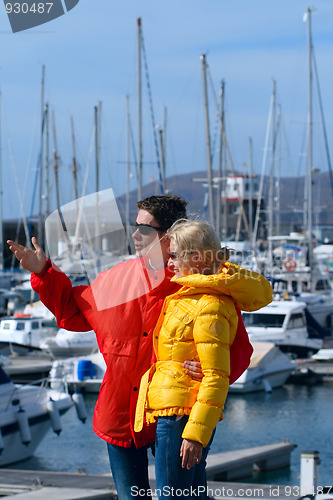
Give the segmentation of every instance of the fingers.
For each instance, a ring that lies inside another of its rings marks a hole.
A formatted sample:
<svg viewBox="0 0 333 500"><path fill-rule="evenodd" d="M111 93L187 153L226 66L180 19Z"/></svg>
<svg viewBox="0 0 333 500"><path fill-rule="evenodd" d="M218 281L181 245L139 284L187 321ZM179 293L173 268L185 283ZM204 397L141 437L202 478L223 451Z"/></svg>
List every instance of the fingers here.
<svg viewBox="0 0 333 500"><path fill-rule="evenodd" d="M182 468L187 468L188 470L194 466L195 464L200 463L202 456L202 447L201 443L194 441L183 439L180 452L180 456L182 457Z"/></svg>
<svg viewBox="0 0 333 500"><path fill-rule="evenodd" d="M183 363L183 367L190 371L194 373L202 373L201 365L199 361L195 361L187 360Z"/></svg>
<svg viewBox="0 0 333 500"><path fill-rule="evenodd" d="M13 252L21 250L22 251L25 247L11 240L7 240L7 244L9 245L9 249Z"/></svg>
<svg viewBox="0 0 333 500"><path fill-rule="evenodd" d="M36 237L32 237L31 240L31 241L36 251L37 250L42 249L42 248L39 244Z"/></svg>
<svg viewBox="0 0 333 500"><path fill-rule="evenodd" d="M191 377L193 379L200 382L202 380L203 376L203 375L200 362L187 360L183 363L183 367L185 368L185 373Z"/></svg>

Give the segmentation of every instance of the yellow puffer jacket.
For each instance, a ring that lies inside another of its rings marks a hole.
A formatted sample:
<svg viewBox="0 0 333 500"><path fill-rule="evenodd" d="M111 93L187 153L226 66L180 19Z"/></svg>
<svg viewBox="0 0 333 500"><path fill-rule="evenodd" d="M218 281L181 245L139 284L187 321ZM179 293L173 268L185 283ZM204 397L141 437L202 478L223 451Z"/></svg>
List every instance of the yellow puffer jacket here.
<svg viewBox="0 0 333 500"><path fill-rule="evenodd" d="M268 281L259 274L248 271L230 263L226 263L219 274L211 275L196 274L173 280L183 286L179 291L166 298L158 321L154 331L154 345L157 361L149 371L142 378L136 412L135 431L142 429L144 410L147 423L153 422L157 416L190 415L182 437L197 441L206 446L217 423L223 417L222 413L229 386L230 362L229 348L235 337L238 321L235 304L242 310L253 311L270 303L272 299L272 290ZM204 377L201 382L197 382L186 375L182 364L188 359L200 361Z"/></svg>

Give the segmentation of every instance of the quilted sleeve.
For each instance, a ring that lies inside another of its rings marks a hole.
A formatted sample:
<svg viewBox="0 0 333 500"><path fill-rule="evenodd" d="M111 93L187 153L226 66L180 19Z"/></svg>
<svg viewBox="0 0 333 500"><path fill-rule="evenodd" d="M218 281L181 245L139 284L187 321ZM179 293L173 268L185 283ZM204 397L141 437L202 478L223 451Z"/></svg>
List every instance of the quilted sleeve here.
<svg viewBox="0 0 333 500"><path fill-rule="evenodd" d="M202 369L203 375L196 401L191 411L188 422L184 429L182 437L200 442L205 447L208 443L214 429L221 417L228 391L229 386L230 364L230 329L229 318L230 314L226 314L226 308L214 297L200 312L197 317L194 324L193 335Z"/></svg>

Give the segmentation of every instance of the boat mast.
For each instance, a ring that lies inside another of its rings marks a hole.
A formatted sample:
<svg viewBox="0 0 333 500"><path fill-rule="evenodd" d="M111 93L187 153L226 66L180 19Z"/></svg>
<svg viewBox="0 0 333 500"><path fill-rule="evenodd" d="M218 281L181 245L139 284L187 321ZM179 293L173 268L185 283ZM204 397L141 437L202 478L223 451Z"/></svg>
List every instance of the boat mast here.
<svg viewBox="0 0 333 500"><path fill-rule="evenodd" d="M97 106L94 107L95 131L95 157L96 179L96 207L95 228L95 232L96 242L95 246L97 251L101 250L100 224L100 199L99 195L100 185L100 134L101 108L101 102L99 101Z"/></svg>
<svg viewBox="0 0 333 500"><path fill-rule="evenodd" d="M276 212L275 231L277 235L280 235L281 229L281 211L280 196L281 174L281 105L278 105L278 112L276 134L276 140L277 160L277 175L275 185L276 207Z"/></svg>
<svg viewBox="0 0 333 500"><path fill-rule="evenodd" d="M79 196L78 191L77 172L76 151L75 131L74 130L74 122L72 114L70 116L71 131L72 149L72 171L74 183L74 189L75 199L78 200Z"/></svg>
<svg viewBox="0 0 333 500"><path fill-rule="evenodd" d="M45 215L47 218L50 213L50 199L49 195L50 191L49 172L49 105L50 104L46 103L45 108L45 192Z"/></svg>
<svg viewBox="0 0 333 500"><path fill-rule="evenodd" d="M276 100L276 82L277 81L273 80L272 97L272 113L271 136L271 166L270 171L269 194L268 219L269 219L268 232L268 248L269 266L272 270L273 260L273 250L272 241L271 237L273 236L273 222L274 200L274 172L275 150L275 122Z"/></svg>
<svg viewBox="0 0 333 500"><path fill-rule="evenodd" d="M308 243L309 247L308 249L310 274L312 273L313 259L313 245L312 228L313 224L312 215L312 174L313 152L312 147L313 131L312 102L312 85L313 81L312 66L312 46L311 23L311 13L313 9L307 7L308 39L308 113L307 126L308 130L307 173L307 224L308 236ZM310 280L311 284L312 280Z"/></svg>
<svg viewBox="0 0 333 500"><path fill-rule="evenodd" d="M137 91L138 93L138 200L142 200L142 166L143 162L142 141L142 83L141 70L142 66L141 59L141 36L142 38L141 29L141 18L137 18L137 61L138 83Z"/></svg>
<svg viewBox="0 0 333 500"><path fill-rule="evenodd" d="M58 162L59 158L57 152L57 138L56 134L55 115L53 110L52 115L52 120L53 136L54 146L53 163L55 179L56 197L56 199L57 209L60 214L61 210L60 203L59 182L59 177L58 172L59 164Z"/></svg>
<svg viewBox="0 0 333 500"><path fill-rule="evenodd" d="M127 158L126 181L126 187L125 210L126 234L128 239L128 228L130 225L130 183L131 161L131 129L130 114L129 97L127 94L126 99L126 105L127 127Z"/></svg>
<svg viewBox="0 0 333 500"><path fill-rule="evenodd" d="M166 190L166 138L167 116L167 109L165 105L164 108L164 120L163 129L159 127L159 145L160 149L161 165L161 174L162 186L161 186L163 194L165 194Z"/></svg>
<svg viewBox="0 0 333 500"><path fill-rule="evenodd" d="M250 241L252 241L253 237L253 142L252 137L249 137L248 152L249 174L249 206L248 204L249 212L249 225Z"/></svg>
<svg viewBox="0 0 333 500"><path fill-rule="evenodd" d="M224 154L223 141L223 137L222 122L224 122L224 91L225 83L222 79L220 87L220 103L221 121L219 120L220 127L219 144L219 157L217 177L217 192L216 215L216 232L221 240L221 208L222 186L226 184L226 178L223 178L223 158ZM225 244L226 240L226 224L223 228L223 235L222 239ZM223 218L224 223L226 218Z"/></svg>
<svg viewBox="0 0 333 500"><path fill-rule="evenodd" d="M2 134L1 126L2 104L2 98L1 89L0 92L0 271L3 271L4 266L3 257L3 247L4 249L3 242L3 196L2 175L2 151L1 132Z"/></svg>
<svg viewBox="0 0 333 500"><path fill-rule="evenodd" d="M43 201L43 140L44 132L43 128L44 116L44 100L45 78L45 65L42 66L41 91L41 113L40 136L40 143L39 166L39 206L38 229L38 239L40 244L43 245L43 205L42 207Z"/></svg>
<svg viewBox="0 0 333 500"><path fill-rule="evenodd" d="M212 169L211 146L210 138L209 117L208 100L207 85L206 62L206 54L201 54L202 68L203 83L204 99L205 116L206 132L206 154L207 162L208 184L209 193L208 197L209 221L214 227L214 211L213 188Z"/></svg>

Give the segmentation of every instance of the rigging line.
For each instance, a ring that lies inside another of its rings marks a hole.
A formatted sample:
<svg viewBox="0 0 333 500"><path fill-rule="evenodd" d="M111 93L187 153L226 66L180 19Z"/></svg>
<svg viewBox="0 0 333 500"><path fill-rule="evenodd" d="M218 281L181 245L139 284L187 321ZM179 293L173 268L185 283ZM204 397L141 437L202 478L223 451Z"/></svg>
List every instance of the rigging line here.
<svg viewBox="0 0 333 500"><path fill-rule="evenodd" d="M29 236L28 241L30 238L30 234L32 226L32 221L33 212L35 201L35 196L36 196L38 177L39 179L41 165L40 164L41 156L40 152L39 152L37 160L37 165L34 183L33 189L33 193L31 202L30 211L30 220L28 226L28 232ZM41 133L43 136L44 132L46 110L44 110L42 124L42 129Z"/></svg>
<svg viewBox="0 0 333 500"><path fill-rule="evenodd" d="M33 133L29 150L26 172L26 173L24 181L23 194L23 199L27 198L26 197L27 187L30 169L32 160L32 155L34 143L34 138L36 133L37 121L35 118ZM18 223L16 229L15 241L18 241L22 223L22 219L20 218L19 217ZM13 270L15 266L15 262L16 258L14 254L12 254L11 265L11 270Z"/></svg>
<svg viewBox="0 0 333 500"><path fill-rule="evenodd" d="M143 35L141 31L141 45L144 62L146 79L148 94L150 109L152 123L153 129L153 133L155 149L156 154L158 171L160 186L160 191L163 195L163 181L161 165L160 160L160 156L158 142L156 129L156 125L153 106L152 94L149 76L148 66L145 48Z"/></svg>
<svg viewBox="0 0 333 500"><path fill-rule="evenodd" d="M28 247L31 248L30 238L26 218L24 212L23 201L19 184L19 180L13 151L12 144L8 128L6 115L4 112L4 122L7 139L9 147L10 155L11 160L14 172L15 181L17 190L22 217L23 224Z"/></svg>
<svg viewBox="0 0 333 500"><path fill-rule="evenodd" d="M214 88L212 85L212 92L215 102L216 109L217 109L221 126L221 130L223 138L223 143L225 146L228 157L231 170L233 175L236 176L234 164L232 158L231 153L226 134L224 123L219 105L217 96ZM254 242L251 236L249 227L244 208L243 198L241 195L239 187L237 183L237 194L239 203L240 211L243 221L246 233L247 233L253 251L255 247ZM209 74L209 67L206 61L206 68Z"/></svg>
<svg viewBox="0 0 333 500"><path fill-rule="evenodd" d="M135 166L135 170L137 181L138 179L138 164L135 146L134 134L133 131L132 122L130 118L129 129L130 127L130 137L132 149L133 158L134 158L133 162Z"/></svg>
<svg viewBox="0 0 333 500"><path fill-rule="evenodd" d="M214 126L214 130L212 142L211 155L211 161L213 164L214 157L216 150L216 146L218 133L220 129L220 115L221 113L220 106L217 106L216 115L216 121ZM212 88L214 88L213 83L212 77L208 64L207 65L207 70L209 82Z"/></svg>
<svg viewBox="0 0 333 500"><path fill-rule="evenodd" d="M329 171L331 185L332 197L333 195L333 175L331 162L330 157L326 126L323 106L320 87L319 78L314 50L312 47L312 57L316 80L320 111L322 120L322 123L324 138L326 153L328 163Z"/></svg>
<svg viewBox="0 0 333 500"><path fill-rule="evenodd" d="M217 148L217 140L218 134L220 130L220 125L219 127L220 121L219 116L220 112L221 111L217 110L216 117L216 119L214 127L214 131L212 140L211 157L211 161L213 165L213 162L214 158Z"/></svg>
<svg viewBox="0 0 333 500"><path fill-rule="evenodd" d="M94 140L96 131L96 127L94 124L93 128L90 146L86 168L85 176L84 181L82 192L80 200L79 209L76 225L74 237L74 242L78 241L79 231L83 211L84 207L84 199L86 191L87 186L90 167L91 161L91 157L93 152L94 146Z"/></svg>
<svg viewBox="0 0 333 500"><path fill-rule="evenodd" d="M257 236L258 229L260 216L260 211L261 203L263 196L264 176L267 158L268 147L270 132L272 117L272 97L270 106L269 113L266 130L266 135L265 139L264 152L262 163L261 172L260 184L257 199L257 205L254 229L253 230L253 245L256 240Z"/></svg>

